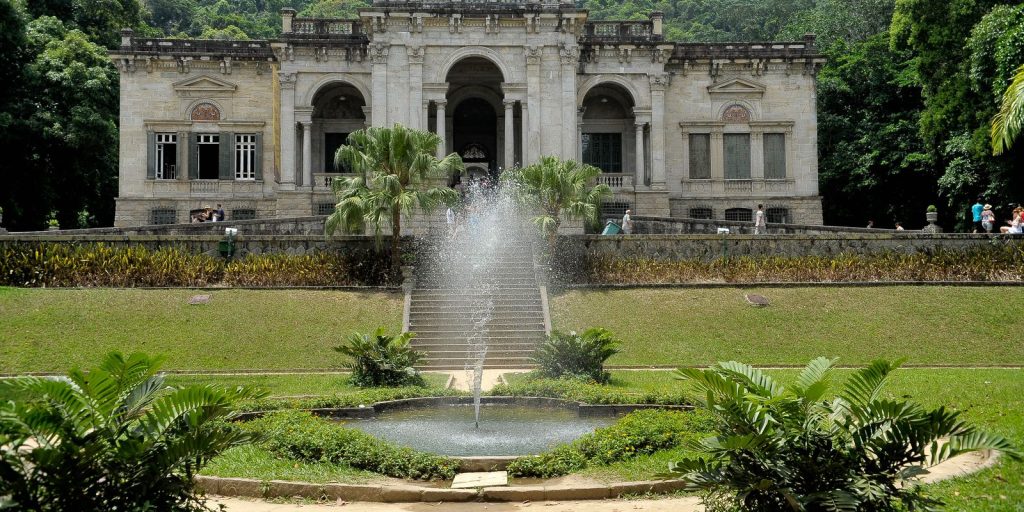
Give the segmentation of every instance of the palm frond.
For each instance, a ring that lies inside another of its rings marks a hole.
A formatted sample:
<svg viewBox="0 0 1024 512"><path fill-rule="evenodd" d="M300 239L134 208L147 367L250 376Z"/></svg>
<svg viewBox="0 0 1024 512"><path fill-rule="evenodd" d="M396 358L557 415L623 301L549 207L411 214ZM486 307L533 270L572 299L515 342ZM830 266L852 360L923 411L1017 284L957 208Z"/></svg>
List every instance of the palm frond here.
<svg viewBox="0 0 1024 512"><path fill-rule="evenodd" d="M993 119L991 130L991 143L994 155L1000 155L1012 146L1024 127L1024 64L1017 69L1009 87L1005 91L1000 109Z"/></svg>

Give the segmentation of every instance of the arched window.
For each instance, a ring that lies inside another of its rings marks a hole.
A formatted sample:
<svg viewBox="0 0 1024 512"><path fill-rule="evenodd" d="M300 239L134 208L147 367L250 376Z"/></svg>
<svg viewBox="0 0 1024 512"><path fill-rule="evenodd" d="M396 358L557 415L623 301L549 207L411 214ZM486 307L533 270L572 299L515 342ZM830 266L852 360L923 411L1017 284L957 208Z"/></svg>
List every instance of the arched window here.
<svg viewBox="0 0 1024 512"><path fill-rule="evenodd" d="M751 119L750 112L744 107L738 104L734 104L725 109L722 116L722 121L729 123L749 123Z"/></svg>

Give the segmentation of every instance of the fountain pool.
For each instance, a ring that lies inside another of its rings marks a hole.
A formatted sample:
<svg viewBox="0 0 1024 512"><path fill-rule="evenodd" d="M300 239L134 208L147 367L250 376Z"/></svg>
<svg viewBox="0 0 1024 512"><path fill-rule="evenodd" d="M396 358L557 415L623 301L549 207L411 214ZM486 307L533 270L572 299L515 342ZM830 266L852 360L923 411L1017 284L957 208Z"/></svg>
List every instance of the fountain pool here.
<svg viewBox="0 0 1024 512"><path fill-rule="evenodd" d="M382 439L422 451L443 455L467 457L472 456L508 456L536 454L575 439L600 427L606 426L616 421L616 417L581 417L576 410L553 407L532 407L516 404L493 404L483 404L478 428L475 424L476 417L473 404L449 404L433 407L405 408L381 413L373 418L346 420L345 426L358 429Z"/></svg>

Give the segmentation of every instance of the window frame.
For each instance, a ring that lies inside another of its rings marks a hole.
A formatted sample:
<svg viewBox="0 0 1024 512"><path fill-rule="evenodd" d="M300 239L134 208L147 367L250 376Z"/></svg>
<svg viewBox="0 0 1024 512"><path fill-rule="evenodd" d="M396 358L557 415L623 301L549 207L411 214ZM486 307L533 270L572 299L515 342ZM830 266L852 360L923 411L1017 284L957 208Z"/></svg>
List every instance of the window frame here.
<svg viewBox="0 0 1024 512"><path fill-rule="evenodd" d="M154 134L155 148L155 158L154 179L159 180L173 180L177 178L178 160L178 134L174 132L157 132ZM167 146L173 146L174 163L169 177L165 175L165 163L168 150Z"/></svg>
<svg viewBox="0 0 1024 512"><path fill-rule="evenodd" d="M602 173L615 174L623 174L623 151L622 144L623 134L619 132L586 132L581 134L581 159L583 163L601 169ZM601 159L597 161L593 158L595 147L599 147ZM607 138L610 143L606 147L604 142L597 142L596 146L594 138ZM607 165L610 170L605 167Z"/></svg>
<svg viewBox="0 0 1024 512"><path fill-rule="evenodd" d="M234 158L233 170L234 172L234 180L239 181L256 181L256 164L257 134L253 133L235 133L234 138L233 154Z"/></svg>

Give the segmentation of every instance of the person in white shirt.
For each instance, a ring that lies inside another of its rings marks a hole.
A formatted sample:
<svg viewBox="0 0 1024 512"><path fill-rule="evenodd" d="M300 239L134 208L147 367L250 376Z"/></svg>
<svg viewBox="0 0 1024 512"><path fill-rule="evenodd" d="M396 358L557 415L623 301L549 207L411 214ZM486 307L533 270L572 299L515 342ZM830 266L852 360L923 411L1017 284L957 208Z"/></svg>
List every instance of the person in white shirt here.
<svg viewBox="0 0 1024 512"><path fill-rule="evenodd" d="M758 209L755 216L755 227L754 234L766 234L766 219L765 214L763 210L763 204L759 204Z"/></svg>
<svg viewBox="0 0 1024 512"><path fill-rule="evenodd" d="M631 210L627 209L623 217L622 222L622 229L624 234L632 234L634 225L631 217Z"/></svg>

